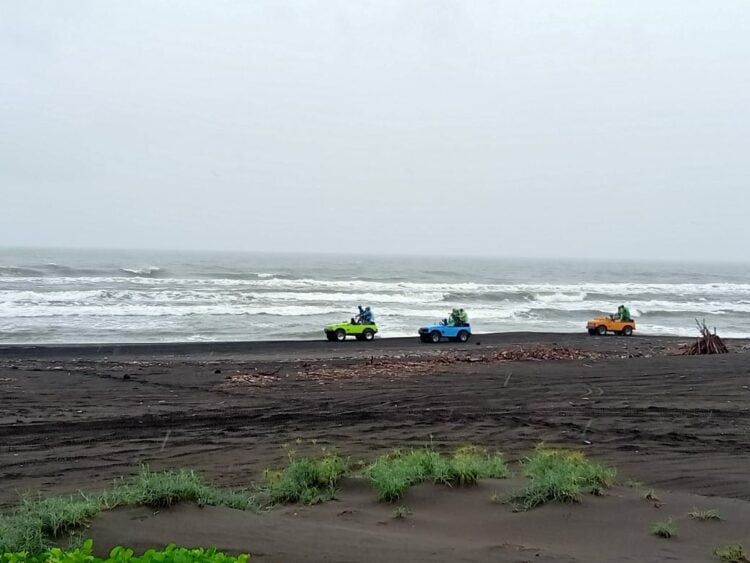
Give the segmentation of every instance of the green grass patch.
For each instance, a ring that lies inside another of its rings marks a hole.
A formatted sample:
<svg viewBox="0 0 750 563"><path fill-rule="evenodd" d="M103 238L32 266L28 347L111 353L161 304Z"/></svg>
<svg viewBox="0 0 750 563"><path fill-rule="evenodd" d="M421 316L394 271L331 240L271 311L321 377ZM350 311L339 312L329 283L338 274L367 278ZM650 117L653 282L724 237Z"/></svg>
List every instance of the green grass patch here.
<svg viewBox="0 0 750 563"><path fill-rule="evenodd" d="M77 495L33 499L25 497L10 514L0 516L0 552L20 552L39 553L50 547L50 539L58 538L82 526L101 510L98 495L86 495L81 493Z"/></svg>
<svg viewBox="0 0 750 563"><path fill-rule="evenodd" d="M465 486L474 485L482 478L505 478L508 474L507 465L500 454L491 454L484 450L474 447L467 447L456 450L452 455L444 455L431 448L415 449L394 452L380 457L364 471L376 491L379 500L392 502L400 499L409 488L420 483L429 482L451 486Z"/></svg>
<svg viewBox="0 0 750 563"><path fill-rule="evenodd" d="M614 469L589 461L582 452L538 447L532 456L526 458L523 464L524 474L529 484L521 491L510 498L516 510L523 511L551 502L580 502L584 493L599 495L606 489L613 485L616 474Z"/></svg>
<svg viewBox="0 0 750 563"><path fill-rule="evenodd" d="M335 498L338 483L348 470L348 461L336 454L327 454L318 458L291 458L287 467L279 471L265 473L265 491L268 495L271 503L276 504L301 502L307 504L314 504Z"/></svg>
<svg viewBox="0 0 750 563"><path fill-rule="evenodd" d="M191 502L201 506L222 506L242 510L258 510L259 506L254 494L246 490L235 491L220 489L208 484L202 476L194 470L186 469L154 472L144 467L136 476L116 481L111 491L106 492L99 496L102 509L111 509L120 506L142 505L157 508L166 508L180 502Z"/></svg>
<svg viewBox="0 0 750 563"><path fill-rule="evenodd" d="M690 512L688 513L691 518L696 520L703 521L719 521L723 520L723 516L719 511L715 509L699 510L695 508Z"/></svg>
<svg viewBox="0 0 750 563"><path fill-rule="evenodd" d="M714 549L714 556L725 563L750 563L750 558L742 545L738 544L732 544Z"/></svg>
<svg viewBox="0 0 750 563"><path fill-rule="evenodd" d="M0 554L0 563L247 563L249 555L229 556L212 548L208 549L199 548L195 549L180 548L170 544L163 550L150 549L142 555L135 555L133 550L121 547L115 547L111 552L109 557L104 559L93 556L92 551L93 544L91 540L87 540L81 547L68 550L53 548L33 555L26 552L8 553Z"/></svg>
<svg viewBox="0 0 750 563"><path fill-rule="evenodd" d="M25 498L10 512L0 516L0 552L17 552L40 553L50 548L52 540L63 537L80 528L101 511L123 506L134 506L167 507L179 502L193 502L201 506L223 506L244 510L257 510L258 506L254 494L246 491L226 491L211 486L195 471L183 469L175 471L153 472L144 466L134 477L117 480L111 490L96 494L81 494L42 498Z"/></svg>
<svg viewBox="0 0 750 563"><path fill-rule="evenodd" d="M651 530L653 534L659 537L667 539L674 537L676 533L676 529L671 518L667 521L657 522L653 525Z"/></svg>

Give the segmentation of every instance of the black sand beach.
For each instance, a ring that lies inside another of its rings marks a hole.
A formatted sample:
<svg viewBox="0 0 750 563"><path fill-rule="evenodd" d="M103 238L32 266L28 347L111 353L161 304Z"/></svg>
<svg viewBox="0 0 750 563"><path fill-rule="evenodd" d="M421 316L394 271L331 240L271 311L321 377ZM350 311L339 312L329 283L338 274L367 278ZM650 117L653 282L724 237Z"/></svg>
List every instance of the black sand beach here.
<svg viewBox="0 0 750 563"><path fill-rule="evenodd" d="M392 448L428 444L444 449L470 443L503 451L511 462L522 457L540 442L581 448L591 457L616 466L623 477L675 495L675 504L690 504L694 494L747 517L750 498L750 387L749 341L728 341L733 353L722 356L681 356L680 350L691 339L646 337L591 337L580 334L518 334L477 335L467 344L426 345L414 339L379 339L372 343L286 342L255 343L0 347L0 483L0 503L11 506L22 492L63 492L100 489L144 463L154 468L193 467L219 485L242 486L258 479L265 468L283 465L291 449L302 455L332 447L355 460L368 460ZM190 530L204 528L191 509L180 509L170 516L175 522L143 527L141 512L109 514L96 519L91 533L103 543L134 543L135 547L190 537ZM513 552L498 548L496 561L524 561L521 549L538 549L544 560L594 560L583 543L566 553L562 542L530 537L515 541L487 532L458 560L485 561L493 545L518 545ZM308 519L291 516L292 508L270 516L284 521L288 532L328 538L341 518L337 506L299 509ZM215 535L204 529L199 543L253 552L259 545L248 531L257 516L211 515L232 523ZM366 502L354 486L340 501L368 514L354 525L360 534L386 541L393 527L378 524L387 510L370 498ZM452 491L434 502L418 491L413 502L421 519L428 512L438 519L422 524L434 532L450 526L451 507L435 508L442 503L466 503ZM263 560L301 561L303 552L285 547L282 532L263 536ZM503 352L566 349L575 359L512 361L502 359ZM410 553L423 557L444 547L431 532L409 538ZM345 541L326 557L305 560L347 561L357 542ZM634 507L633 518L640 518L637 494L623 489L616 496ZM617 512L617 502L605 498L587 518L598 511ZM625 561L625 544L599 561ZM266 530L272 520L264 520L259 530ZM236 526L245 536L231 536ZM323 526L313 529L309 517ZM611 525L613 535L622 522Z"/></svg>

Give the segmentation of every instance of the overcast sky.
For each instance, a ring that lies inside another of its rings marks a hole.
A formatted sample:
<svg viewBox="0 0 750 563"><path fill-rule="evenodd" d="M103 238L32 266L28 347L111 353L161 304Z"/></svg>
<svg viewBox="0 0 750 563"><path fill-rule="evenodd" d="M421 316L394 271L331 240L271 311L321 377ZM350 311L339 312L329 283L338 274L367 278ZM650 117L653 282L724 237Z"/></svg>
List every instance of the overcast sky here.
<svg viewBox="0 0 750 563"><path fill-rule="evenodd" d="M747 0L434 1L128 0L0 0L0 245L505 255L530 256L748 259L750 232L750 6Z"/></svg>

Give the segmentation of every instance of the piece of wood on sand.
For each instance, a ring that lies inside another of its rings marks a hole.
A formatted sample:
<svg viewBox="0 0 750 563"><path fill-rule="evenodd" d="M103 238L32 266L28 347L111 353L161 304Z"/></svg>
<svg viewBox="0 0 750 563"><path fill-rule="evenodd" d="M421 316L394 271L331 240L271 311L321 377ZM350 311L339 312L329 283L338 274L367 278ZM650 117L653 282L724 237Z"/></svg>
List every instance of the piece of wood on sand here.
<svg viewBox="0 0 750 563"><path fill-rule="evenodd" d="M717 334L715 327L712 333L703 319L703 322L696 320L701 336L692 345L687 347L683 354L688 355L724 354L730 351Z"/></svg>

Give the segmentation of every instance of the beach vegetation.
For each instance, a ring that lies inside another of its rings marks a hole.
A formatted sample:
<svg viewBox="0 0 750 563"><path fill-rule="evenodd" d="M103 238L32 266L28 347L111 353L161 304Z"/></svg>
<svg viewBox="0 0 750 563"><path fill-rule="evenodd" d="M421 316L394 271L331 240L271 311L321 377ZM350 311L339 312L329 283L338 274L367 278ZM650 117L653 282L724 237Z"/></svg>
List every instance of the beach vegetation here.
<svg viewBox="0 0 750 563"><path fill-rule="evenodd" d="M690 512L688 513L691 518L696 520L703 521L720 521L724 519L721 513L716 509L699 510L695 508Z"/></svg>
<svg viewBox="0 0 750 563"><path fill-rule="evenodd" d="M80 493L64 496L22 498L18 505L9 512L0 516L0 552L16 552L39 553L51 547L52 542L79 529L99 512L123 506L147 506L157 508L164 508L180 502L192 502L202 506L221 506L243 510L257 510L259 506L254 493L242 490L236 491L219 489L209 484L196 472L189 469L155 472L144 466L135 476L116 480L111 490L94 494Z"/></svg>
<svg viewBox="0 0 750 563"><path fill-rule="evenodd" d="M466 486L475 485L480 479L491 478L505 478L508 474L507 466L501 454L488 452L479 448L468 446L457 450L449 455L442 454L430 447L420 449L400 450L379 457L375 462L365 469L365 474L376 491L379 500L391 502L400 499L409 488L418 484L428 482L450 486Z"/></svg>
<svg viewBox="0 0 750 563"><path fill-rule="evenodd" d="M671 518L666 521L657 522L653 525L651 530L653 534L659 537L667 539L672 538L676 533L676 528Z"/></svg>
<svg viewBox="0 0 750 563"><path fill-rule="evenodd" d="M750 556L741 544L730 544L725 546L719 547L714 550L714 556L724 563L750 563Z"/></svg>
<svg viewBox="0 0 750 563"><path fill-rule="evenodd" d="M526 487L510 498L516 511L525 511L550 502L570 503L580 501L584 493L598 495L614 484L616 473L614 469L592 462L581 452L550 448L539 446L534 453L523 461L523 474L528 480Z"/></svg>
<svg viewBox="0 0 750 563"><path fill-rule="evenodd" d="M259 506L254 494L247 490L224 490L211 485L197 472L191 469L183 469L154 472L147 467L143 467L134 477L117 480L111 490L101 494L99 498L102 509L111 509L120 506L147 506L155 508L165 508L181 502L191 502L201 506L221 506L242 510L257 510Z"/></svg>
<svg viewBox="0 0 750 563"><path fill-rule="evenodd" d="M213 548L182 548L171 544L160 550L150 549L141 555L136 555L133 550L119 546L114 548L108 558L98 558L92 554L93 544L92 540L86 540L80 547L64 550L58 547L53 547L37 553L21 552L10 552L0 553L0 563L247 563L249 555L245 554L233 556L222 553Z"/></svg>
<svg viewBox="0 0 750 563"><path fill-rule="evenodd" d="M264 478L265 484L263 488L272 504L294 503L299 502L307 504L314 504L335 498L338 483L348 470L348 461L337 454L327 453L317 458L295 458L291 455L288 465L282 470L270 472L266 472Z"/></svg>

